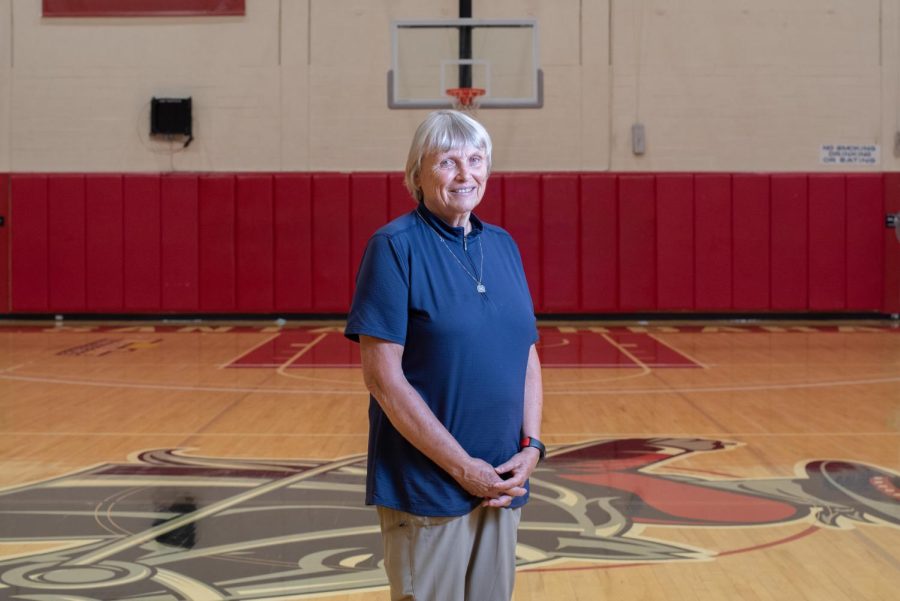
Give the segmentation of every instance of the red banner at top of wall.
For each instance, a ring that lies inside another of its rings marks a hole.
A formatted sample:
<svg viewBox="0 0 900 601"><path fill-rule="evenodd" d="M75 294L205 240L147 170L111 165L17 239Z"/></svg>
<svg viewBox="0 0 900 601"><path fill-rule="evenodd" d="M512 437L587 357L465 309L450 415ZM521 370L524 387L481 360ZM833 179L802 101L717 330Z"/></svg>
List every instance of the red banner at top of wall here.
<svg viewBox="0 0 900 601"><path fill-rule="evenodd" d="M241 16L245 14L245 0L43 0L43 17L111 17L170 16L195 16L199 15L222 16Z"/></svg>

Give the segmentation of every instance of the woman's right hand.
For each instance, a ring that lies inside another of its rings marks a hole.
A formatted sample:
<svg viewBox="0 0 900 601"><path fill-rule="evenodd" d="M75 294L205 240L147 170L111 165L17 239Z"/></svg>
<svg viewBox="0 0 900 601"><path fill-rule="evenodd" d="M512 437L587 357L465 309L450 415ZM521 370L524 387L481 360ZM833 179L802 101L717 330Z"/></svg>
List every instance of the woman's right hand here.
<svg viewBox="0 0 900 601"><path fill-rule="evenodd" d="M510 488L508 484L496 471L494 467L481 459L471 458L462 471L460 475L456 477L457 482L468 492L472 495L486 500L485 505L494 506L506 506L512 501L512 497L522 496L527 493L524 487L518 486ZM500 504L491 503L492 500L497 500Z"/></svg>

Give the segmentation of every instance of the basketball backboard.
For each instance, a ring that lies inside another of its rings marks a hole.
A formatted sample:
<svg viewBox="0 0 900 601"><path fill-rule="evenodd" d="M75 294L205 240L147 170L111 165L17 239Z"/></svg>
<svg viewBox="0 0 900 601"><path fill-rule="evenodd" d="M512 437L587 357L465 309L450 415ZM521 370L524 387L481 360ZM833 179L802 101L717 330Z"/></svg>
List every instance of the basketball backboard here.
<svg viewBox="0 0 900 601"><path fill-rule="evenodd" d="M393 109L448 108L454 106L454 100L446 91L459 88L477 88L485 91L477 100L480 108L540 108L543 103L542 75L539 65L537 21L531 20L452 19L443 20L396 21L392 23L392 67L388 74L388 106Z"/></svg>

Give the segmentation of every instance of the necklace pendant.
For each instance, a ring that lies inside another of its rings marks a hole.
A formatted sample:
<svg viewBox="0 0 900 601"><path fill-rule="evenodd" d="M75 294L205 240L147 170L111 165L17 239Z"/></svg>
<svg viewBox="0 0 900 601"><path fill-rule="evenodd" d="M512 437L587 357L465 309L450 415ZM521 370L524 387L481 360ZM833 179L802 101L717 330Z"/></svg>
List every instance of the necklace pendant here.
<svg viewBox="0 0 900 601"><path fill-rule="evenodd" d="M476 289L478 292L483 294L486 293L486 288L483 284L479 283L478 284L476 287Z"/></svg>

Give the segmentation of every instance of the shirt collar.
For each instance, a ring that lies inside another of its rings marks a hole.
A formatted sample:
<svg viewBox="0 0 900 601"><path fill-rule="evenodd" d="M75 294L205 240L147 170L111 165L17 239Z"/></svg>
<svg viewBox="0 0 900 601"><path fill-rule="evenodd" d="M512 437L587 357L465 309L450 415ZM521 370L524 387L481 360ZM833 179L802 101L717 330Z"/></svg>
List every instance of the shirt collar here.
<svg viewBox="0 0 900 601"><path fill-rule="evenodd" d="M466 232L463 227L455 227L448 224L436 215L429 211L423 202L420 202L416 210L423 219L428 224L440 233L444 238L461 240ZM469 239L479 235L483 230L483 224L474 213L470 213L469 221L471 226L471 230L468 235Z"/></svg>

